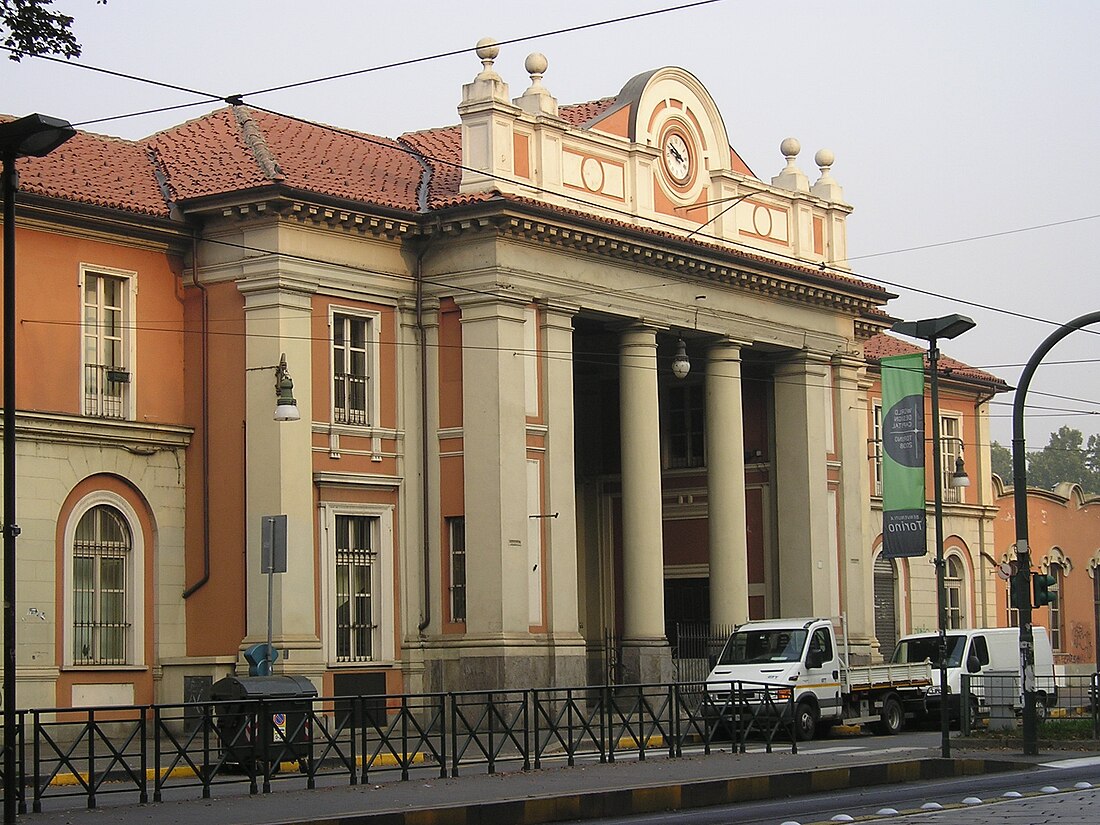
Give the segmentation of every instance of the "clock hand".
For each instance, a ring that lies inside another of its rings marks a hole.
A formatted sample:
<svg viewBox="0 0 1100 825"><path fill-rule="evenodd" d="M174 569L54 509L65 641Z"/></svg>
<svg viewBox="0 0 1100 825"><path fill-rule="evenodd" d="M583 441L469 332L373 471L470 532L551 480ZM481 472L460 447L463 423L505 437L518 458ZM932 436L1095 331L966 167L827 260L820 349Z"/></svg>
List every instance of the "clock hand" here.
<svg viewBox="0 0 1100 825"><path fill-rule="evenodd" d="M669 145L669 151L677 161L683 162L685 159L673 145Z"/></svg>

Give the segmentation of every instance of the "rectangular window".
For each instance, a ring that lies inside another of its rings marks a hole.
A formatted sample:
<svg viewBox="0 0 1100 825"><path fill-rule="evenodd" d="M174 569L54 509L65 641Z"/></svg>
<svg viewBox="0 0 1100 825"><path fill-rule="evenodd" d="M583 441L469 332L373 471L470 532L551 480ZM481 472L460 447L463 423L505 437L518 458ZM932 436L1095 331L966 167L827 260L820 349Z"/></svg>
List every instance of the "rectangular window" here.
<svg viewBox="0 0 1100 825"><path fill-rule="evenodd" d="M873 408L873 431L872 435L873 473L873 493L877 496L882 496L882 481L883 459L882 407L881 402L875 401Z"/></svg>
<svg viewBox="0 0 1100 825"><path fill-rule="evenodd" d="M336 515L335 520L335 657L337 662L357 662L374 660L377 651L378 609L377 555L374 547L377 518L366 516Z"/></svg>
<svg viewBox="0 0 1100 825"><path fill-rule="evenodd" d="M465 517L452 517L447 519L450 553L450 621L457 623L465 623L467 615L466 610L467 603L465 529Z"/></svg>
<svg viewBox="0 0 1100 825"><path fill-rule="evenodd" d="M370 371L371 356L370 348L372 331L370 318L336 314L332 318L333 335L332 354L334 423L363 426L371 424Z"/></svg>
<svg viewBox="0 0 1100 825"><path fill-rule="evenodd" d="M129 414L129 397L131 381L128 326L130 322L130 286L128 278L85 270L83 274L84 415L111 418L127 418Z"/></svg>
<svg viewBox="0 0 1100 825"><path fill-rule="evenodd" d="M950 486L956 467L956 463L962 454L961 425L960 419L947 416L941 416L940 437L940 447L943 499L944 502L962 502L962 488Z"/></svg>
<svg viewBox="0 0 1100 825"><path fill-rule="evenodd" d="M691 468L704 466L705 391L703 382L679 383L669 386L668 424L667 463L668 468Z"/></svg>
<svg viewBox="0 0 1100 825"><path fill-rule="evenodd" d="M1050 635L1051 646L1054 651L1063 651L1063 613L1061 599L1061 595L1064 576L1062 565L1058 564L1050 564L1049 571L1055 582L1048 589L1053 598L1049 605Z"/></svg>

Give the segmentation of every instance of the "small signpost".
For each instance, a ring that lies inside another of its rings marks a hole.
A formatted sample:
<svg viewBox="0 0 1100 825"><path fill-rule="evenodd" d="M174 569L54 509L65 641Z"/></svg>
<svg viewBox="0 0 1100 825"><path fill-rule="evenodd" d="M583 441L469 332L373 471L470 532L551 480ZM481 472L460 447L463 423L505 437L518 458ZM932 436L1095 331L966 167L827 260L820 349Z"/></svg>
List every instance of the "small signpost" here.
<svg viewBox="0 0 1100 825"><path fill-rule="evenodd" d="M262 517L261 542L261 573L268 575L267 626L267 634L265 655L262 670L258 675L270 676L272 672L275 655L272 643L273 574L287 572L287 515L281 514Z"/></svg>

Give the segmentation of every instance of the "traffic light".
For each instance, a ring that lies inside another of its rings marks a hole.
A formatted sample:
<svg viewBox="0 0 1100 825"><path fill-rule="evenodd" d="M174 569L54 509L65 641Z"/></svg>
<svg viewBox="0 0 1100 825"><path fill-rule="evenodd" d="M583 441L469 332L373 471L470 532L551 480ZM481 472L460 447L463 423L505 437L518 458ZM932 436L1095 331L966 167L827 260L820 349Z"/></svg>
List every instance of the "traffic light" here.
<svg viewBox="0 0 1100 825"><path fill-rule="evenodd" d="M1010 606L1018 610L1023 608L1029 606L1029 595L1027 586L1029 575L1027 571L1023 571L1012 575L1009 580L1010 586Z"/></svg>
<svg viewBox="0 0 1100 825"><path fill-rule="evenodd" d="M1035 608L1046 606L1054 602L1057 597L1057 592L1051 592L1050 588L1056 584L1057 580L1054 576L1038 573L1032 573L1033 597L1033 604Z"/></svg>

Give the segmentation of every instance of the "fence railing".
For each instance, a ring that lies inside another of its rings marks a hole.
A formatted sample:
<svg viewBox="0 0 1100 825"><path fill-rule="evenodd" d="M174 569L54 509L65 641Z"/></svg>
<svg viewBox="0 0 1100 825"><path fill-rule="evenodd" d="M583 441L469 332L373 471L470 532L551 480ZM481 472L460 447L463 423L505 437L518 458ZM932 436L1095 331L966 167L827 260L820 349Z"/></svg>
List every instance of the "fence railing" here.
<svg viewBox="0 0 1100 825"><path fill-rule="evenodd" d="M993 729L1011 729L1022 724L1023 697L1018 672L996 674L962 674L960 696L960 726L964 735L981 726ZM1092 739L1100 739L1100 673L1080 675L1036 676L1036 712L1039 720L1062 719L1090 722Z"/></svg>
<svg viewBox="0 0 1100 825"><path fill-rule="evenodd" d="M744 752L749 741L762 741L769 753L778 742L797 752L789 690L784 696L772 686L737 682L719 685L696 682L496 691L477 691L387 696L278 697L179 704L24 710L17 713L16 741L18 810L40 812L46 799L80 798L91 809L107 794L140 803L161 801L166 790L192 789L204 799L219 785L246 786L249 794L270 793L273 783L293 780L312 789L322 777L358 784L384 777L404 782L417 773L457 777L466 770L538 769L548 760L613 762L618 758L646 759L649 753L677 759L688 748L709 754L717 741Z"/></svg>

